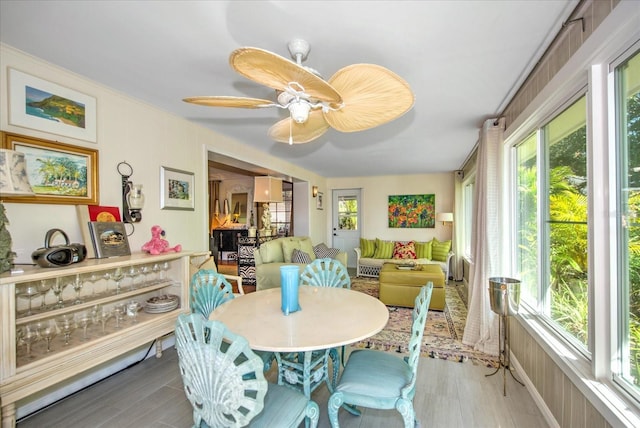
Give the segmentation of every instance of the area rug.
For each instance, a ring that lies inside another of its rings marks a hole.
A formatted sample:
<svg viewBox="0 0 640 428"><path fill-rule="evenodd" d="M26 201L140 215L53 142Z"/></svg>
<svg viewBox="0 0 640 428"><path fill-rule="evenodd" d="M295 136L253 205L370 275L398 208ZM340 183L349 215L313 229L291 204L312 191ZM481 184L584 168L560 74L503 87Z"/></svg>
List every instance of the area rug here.
<svg viewBox="0 0 640 428"><path fill-rule="evenodd" d="M475 350L471 347L463 344L462 339L467 313L467 308L461 292L460 287L450 282L445 288L445 311L439 311L429 310L422 345L422 356L460 362L470 361L474 364L480 364L489 367L498 367L498 357L494 357ZM403 353L407 353L412 321L412 308L388 306L389 312L389 320L386 326L380 333L353 345L359 348L368 348ZM351 288L378 298L379 284L377 278L352 278Z"/></svg>

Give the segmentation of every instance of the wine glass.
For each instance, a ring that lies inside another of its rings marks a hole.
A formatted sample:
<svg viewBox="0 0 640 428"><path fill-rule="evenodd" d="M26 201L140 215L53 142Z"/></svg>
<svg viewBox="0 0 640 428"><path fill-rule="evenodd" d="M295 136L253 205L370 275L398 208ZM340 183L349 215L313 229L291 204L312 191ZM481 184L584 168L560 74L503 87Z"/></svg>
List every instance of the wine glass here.
<svg viewBox="0 0 640 428"><path fill-rule="evenodd" d="M130 266L126 273L126 276L130 278L130 289L132 290L136 290L135 283L136 278L139 274L139 270L134 266Z"/></svg>
<svg viewBox="0 0 640 428"><path fill-rule="evenodd" d="M111 279L115 281L116 287L116 289L115 294L119 294L121 290L120 288L120 284L122 280L125 276L124 273L121 268L116 268L114 272L111 275Z"/></svg>
<svg viewBox="0 0 640 428"><path fill-rule="evenodd" d="M50 289L51 289L51 285L49 281L48 281L44 279L39 281L38 288L41 291L42 299L40 307L40 310L43 311L46 309L46 296Z"/></svg>
<svg viewBox="0 0 640 428"><path fill-rule="evenodd" d="M64 336L64 344L65 346L69 345L69 342L72 332L76 329L77 325L75 320L75 316L72 314L67 314L60 316L57 320L58 327Z"/></svg>
<svg viewBox="0 0 640 428"><path fill-rule="evenodd" d="M73 304L79 304L83 303L83 301L80 297L80 293L83 287L83 282L79 274L76 274L73 282L71 283L74 290L76 294L75 297Z"/></svg>
<svg viewBox="0 0 640 428"><path fill-rule="evenodd" d="M82 340L86 342L89 338L87 335L87 329L89 324L92 320L91 314L90 311L82 311L84 312L80 312L77 316L77 320L78 326L82 328L83 330L83 335Z"/></svg>
<svg viewBox="0 0 640 428"><path fill-rule="evenodd" d="M167 273L170 268L170 263L167 261L161 265L161 271L160 275L161 279L166 279Z"/></svg>
<svg viewBox="0 0 640 428"><path fill-rule="evenodd" d="M37 323L37 329L40 337L46 340L47 346L46 353L51 352L50 343L52 339L56 336L58 332L58 328L56 322L52 318L48 320Z"/></svg>
<svg viewBox="0 0 640 428"><path fill-rule="evenodd" d="M95 283L99 280L99 276L94 272L91 273L84 276L84 282L92 284L92 287L91 294L94 295L96 294Z"/></svg>
<svg viewBox="0 0 640 428"><path fill-rule="evenodd" d="M152 272L155 276L155 278L154 283L160 280L160 273L161 269L159 263L154 263L151 270L152 270Z"/></svg>
<svg viewBox="0 0 640 428"><path fill-rule="evenodd" d="M143 287L149 285L149 277L152 272L150 267L147 265L143 265L139 270L142 280L141 280Z"/></svg>
<svg viewBox="0 0 640 428"><path fill-rule="evenodd" d="M55 307L58 308L62 308L64 307L64 303L62 297L62 293L67 284L63 284L60 279L59 277L55 279L55 283L51 286L51 290L52 289L57 301L56 302Z"/></svg>
<svg viewBox="0 0 640 428"><path fill-rule="evenodd" d="M122 327L121 324L123 321L126 315L127 309L125 304L121 303L120 304L116 304L113 309L113 312L116 322L115 328L118 329Z"/></svg>
<svg viewBox="0 0 640 428"><path fill-rule="evenodd" d="M25 315L33 315L32 308L32 298L41 294L41 292L36 283L28 283L18 288L18 289L16 294L20 297L28 299L28 309Z"/></svg>
<svg viewBox="0 0 640 428"><path fill-rule="evenodd" d="M22 333L21 331L20 338L21 342L26 345L26 355L28 359L33 359L32 350L32 344L36 342L40 337L38 334L37 329L31 325L27 325L22 328Z"/></svg>
<svg viewBox="0 0 640 428"><path fill-rule="evenodd" d="M137 323L137 314L140 307L140 305L138 301L132 300L127 303L126 308L127 317L129 317L132 321L133 324Z"/></svg>
<svg viewBox="0 0 640 428"><path fill-rule="evenodd" d="M101 307L97 312L95 317L96 321L100 322L102 326L102 333L104 336L105 332L106 324L111 317L113 316L113 310L105 307Z"/></svg>

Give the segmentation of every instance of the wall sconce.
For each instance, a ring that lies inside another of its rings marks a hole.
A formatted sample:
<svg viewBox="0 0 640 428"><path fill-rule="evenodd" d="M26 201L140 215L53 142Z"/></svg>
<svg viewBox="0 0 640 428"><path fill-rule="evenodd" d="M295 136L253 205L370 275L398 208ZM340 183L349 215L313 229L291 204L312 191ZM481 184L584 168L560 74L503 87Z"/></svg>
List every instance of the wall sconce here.
<svg viewBox="0 0 640 428"><path fill-rule="evenodd" d="M436 221L440 221L444 225L447 223L453 223L453 213L438 213L436 216Z"/></svg>
<svg viewBox="0 0 640 428"><path fill-rule="evenodd" d="M117 165L117 170L121 176L122 182L122 190L123 222L128 223L135 223L141 221L142 218L141 211L144 205L145 197L142 191L142 185L138 184L134 185L129 179L133 172L133 167L124 160Z"/></svg>
<svg viewBox="0 0 640 428"><path fill-rule="evenodd" d="M318 186L312 186L312 197L315 198L317 197L318 193Z"/></svg>

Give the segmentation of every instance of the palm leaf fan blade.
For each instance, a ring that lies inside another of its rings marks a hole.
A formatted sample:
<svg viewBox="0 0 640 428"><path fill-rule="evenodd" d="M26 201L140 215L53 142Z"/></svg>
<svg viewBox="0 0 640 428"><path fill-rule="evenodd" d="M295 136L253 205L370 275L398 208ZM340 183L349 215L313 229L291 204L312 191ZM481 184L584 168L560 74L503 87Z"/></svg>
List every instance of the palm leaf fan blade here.
<svg viewBox="0 0 640 428"><path fill-rule="evenodd" d="M410 87L406 81L391 71L381 66L370 64L354 64L338 71L328 82L339 91L342 96L344 105L341 110L324 112L327 122L335 129L342 132L351 132L360 131L376 127L396 119L411 109L414 103L415 97Z"/></svg>
<svg viewBox="0 0 640 428"><path fill-rule="evenodd" d="M329 128L329 126L320 110L315 110L310 112L308 120L302 124L297 123L290 118L283 119L275 124L269 129L268 134L271 139L279 142L288 143L291 135L294 144L300 144L307 143L314 140L324 134Z"/></svg>
<svg viewBox="0 0 640 428"><path fill-rule="evenodd" d="M298 83L310 97L329 103L333 107L338 107L342 101L341 95L328 83L309 71L295 63L274 53L257 48L246 47L238 49L231 53L229 62L233 69L244 77L277 90L285 90L292 81Z"/></svg>
<svg viewBox="0 0 640 428"><path fill-rule="evenodd" d="M225 96L196 96L194 97L187 97L182 100L186 102L199 105L213 107L224 107L247 108L258 108L274 106L275 104L271 101L262 99L241 97Z"/></svg>

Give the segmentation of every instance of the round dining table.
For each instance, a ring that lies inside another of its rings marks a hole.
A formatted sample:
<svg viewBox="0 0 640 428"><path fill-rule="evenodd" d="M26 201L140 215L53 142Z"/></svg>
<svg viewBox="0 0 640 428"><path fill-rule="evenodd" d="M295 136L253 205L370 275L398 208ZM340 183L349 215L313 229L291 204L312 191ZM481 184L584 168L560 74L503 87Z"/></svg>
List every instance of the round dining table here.
<svg viewBox="0 0 640 428"><path fill-rule="evenodd" d="M372 336L381 331L387 323L389 316L388 308L377 299L364 293L344 288L305 286L299 286L299 300L300 310L285 315L281 308L281 288L276 288L259 291L237 297L217 307L211 314L209 319L222 321L231 331L246 338L253 350L283 353L314 351L337 347L354 343Z"/></svg>

